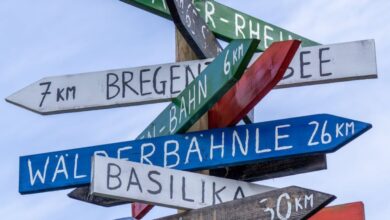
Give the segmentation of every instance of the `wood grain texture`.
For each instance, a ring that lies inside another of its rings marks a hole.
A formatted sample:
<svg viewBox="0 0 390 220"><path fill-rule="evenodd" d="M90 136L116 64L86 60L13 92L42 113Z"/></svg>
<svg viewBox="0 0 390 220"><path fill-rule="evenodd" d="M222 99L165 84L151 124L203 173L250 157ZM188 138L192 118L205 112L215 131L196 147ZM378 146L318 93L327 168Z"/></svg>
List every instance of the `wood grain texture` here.
<svg viewBox="0 0 390 220"><path fill-rule="evenodd" d="M287 176L322 170L327 169L326 155L322 154L322 155L305 156L289 158L258 163L256 164L235 166L210 170L210 175L222 177L239 180L252 181L258 181Z"/></svg>
<svg viewBox="0 0 390 220"><path fill-rule="evenodd" d="M200 59L216 57L222 50L222 48L212 32L209 29L206 23L203 19L199 14L195 7L192 3L192 0L166 0L166 3L171 14L174 22L177 29L185 39L187 43L192 49L192 50ZM186 56L184 53L188 51L181 51L185 57ZM177 41L179 45L182 42Z"/></svg>
<svg viewBox="0 0 390 220"><path fill-rule="evenodd" d="M195 219L210 220L259 220L287 219L295 220L306 219L313 215L336 198L335 196L328 194L294 186L284 188L245 198L200 209L194 210L179 214L161 218L158 220L191 220Z"/></svg>

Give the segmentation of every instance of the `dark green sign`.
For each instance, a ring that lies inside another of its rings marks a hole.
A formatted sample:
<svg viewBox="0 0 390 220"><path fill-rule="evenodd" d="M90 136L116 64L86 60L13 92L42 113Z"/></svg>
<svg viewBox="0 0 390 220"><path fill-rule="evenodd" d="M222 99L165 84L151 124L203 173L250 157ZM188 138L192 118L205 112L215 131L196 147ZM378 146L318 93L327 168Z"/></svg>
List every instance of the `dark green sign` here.
<svg viewBox="0 0 390 220"><path fill-rule="evenodd" d="M259 43L259 40L235 40L227 46L202 73L183 90L180 95L173 99L171 104L165 108L149 126L139 135L137 139L141 139L151 137L156 137L165 135L169 135L186 131L205 113L240 79Z"/></svg>
<svg viewBox="0 0 390 220"><path fill-rule="evenodd" d="M211 31L219 38L228 41L235 39L249 39L253 38L262 40L258 48L259 50L263 51L269 47L273 42L294 39L301 40L303 47L307 46L320 45L318 43L308 39L289 31L259 19L236 10L211 0L195 0L194 3L201 16L206 22ZM165 0L120 0L122 1L166 18L171 19L171 17Z"/></svg>

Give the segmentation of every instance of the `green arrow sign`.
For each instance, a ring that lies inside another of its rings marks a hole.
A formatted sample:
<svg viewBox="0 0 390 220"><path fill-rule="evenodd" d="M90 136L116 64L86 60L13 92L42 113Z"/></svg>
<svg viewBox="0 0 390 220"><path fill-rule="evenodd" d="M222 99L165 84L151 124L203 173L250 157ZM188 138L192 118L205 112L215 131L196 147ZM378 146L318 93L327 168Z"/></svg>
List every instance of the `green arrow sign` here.
<svg viewBox="0 0 390 220"><path fill-rule="evenodd" d="M318 43L308 39L289 31L254 17L231 8L212 0L195 0L194 3L197 9L208 25L211 31L219 38L228 41L235 39L249 39L253 38L258 39L262 39L262 41L258 48L259 50L263 51L269 47L273 42L294 39L302 40L302 47L308 46L319 45ZM171 19L171 17L167 6L165 0L120 0L122 1L166 18Z"/></svg>
<svg viewBox="0 0 390 220"><path fill-rule="evenodd" d="M142 138L155 137L183 132L190 128L195 122L215 104L235 82L239 80L249 62L259 43L259 40L235 40L227 46L205 70L180 93L180 95L173 99L171 104L164 109L160 114L137 138Z"/></svg>

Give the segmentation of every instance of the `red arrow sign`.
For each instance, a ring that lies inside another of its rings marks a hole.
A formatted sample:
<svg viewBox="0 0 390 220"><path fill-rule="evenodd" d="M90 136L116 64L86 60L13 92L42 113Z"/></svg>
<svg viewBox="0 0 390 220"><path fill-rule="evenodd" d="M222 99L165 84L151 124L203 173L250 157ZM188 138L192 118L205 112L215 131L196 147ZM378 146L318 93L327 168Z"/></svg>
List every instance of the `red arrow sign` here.
<svg viewBox="0 0 390 220"><path fill-rule="evenodd" d="M362 202L354 202L356 203L352 203L335 206L325 208L320 211L308 220L337 220L341 219L356 220L365 220L364 205Z"/></svg>
<svg viewBox="0 0 390 220"><path fill-rule="evenodd" d="M245 73L242 77L221 99L209 112L209 128L221 128L229 126L233 126L239 122L248 112L256 106L261 99L265 97L265 96L282 78L300 44L300 41L288 41L271 44L273 45L263 54L264 59L258 59Z"/></svg>
<svg viewBox="0 0 390 220"><path fill-rule="evenodd" d="M219 100L209 112L209 129L216 128L221 128L235 125L277 84L282 78L297 50L301 42L294 40L281 42L273 43L252 65L244 74L238 82ZM132 203L132 213L134 218L140 219L144 217L153 206L137 203Z"/></svg>

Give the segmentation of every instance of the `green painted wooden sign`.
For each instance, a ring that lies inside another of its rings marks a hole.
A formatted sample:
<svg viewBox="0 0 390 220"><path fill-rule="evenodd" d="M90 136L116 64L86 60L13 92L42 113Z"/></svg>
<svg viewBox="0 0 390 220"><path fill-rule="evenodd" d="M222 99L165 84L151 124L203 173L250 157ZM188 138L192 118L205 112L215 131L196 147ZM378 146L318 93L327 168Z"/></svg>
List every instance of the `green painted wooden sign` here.
<svg viewBox="0 0 390 220"><path fill-rule="evenodd" d="M137 139L161 136L184 132L186 131L205 113L223 96L234 83L240 79L259 43L259 40L235 40L226 47L205 70L180 93L180 95L173 99L170 105L168 105L146 129L139 135Z"/></svg>
<svg viewBox="0 0 390 220"><path fill-rule="evenodd" d="M259 50L263 51L269 47L273 42L294 39L301 40L303 47L308 46L319 45L319 43L303 37L299 35L279 27L259 19L231 8L212 0L194 0L194 4L201 16L206 22L211 31L219 38L227 41L231 41L234 39L249 39L253 38L262 40L258 48ZM120 0L122 1L168 19L171 19L171 17L165 0Z"/></svg>

